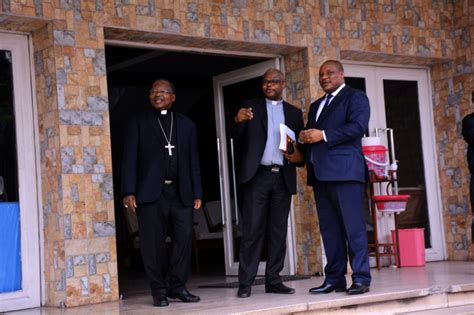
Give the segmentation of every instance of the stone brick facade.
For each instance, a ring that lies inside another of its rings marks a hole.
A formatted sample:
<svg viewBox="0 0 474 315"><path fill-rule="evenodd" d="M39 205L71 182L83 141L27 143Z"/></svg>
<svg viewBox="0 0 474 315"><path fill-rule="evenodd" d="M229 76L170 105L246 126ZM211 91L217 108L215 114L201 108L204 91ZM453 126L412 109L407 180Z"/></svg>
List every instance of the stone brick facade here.
<svg viewBox="0 0 474 315"><path fill-rule="evenodd" d="M431 71L431 85L438 157L437 155L448 259L460 260L474 259L474 248L471 237L472 216L468 200L468 171L465 160L466 146L460 135L460 123L463 116L472 111L474 44L474 1L420 0L373 0L369 1L339 0L304 1L300 0L175 0L93 0L64 0L52 1L30 0L0 0L0 30L25 32L31 35L34 58L36 102L40 137L42 201L46 297L46 304L70 306L116 300L118 296L109 119L104 47L106 39L197 48L251 53L266 52L284 55L289 84L288 99L307 113L310 103L322 94L317 81L318 67L323 60L330 58L371 62L429 66ZM296 238L299 274L312 274L321 270L321 246L311 191L305 185L304 171L299 172L299 191L295 199Z"/></svg>

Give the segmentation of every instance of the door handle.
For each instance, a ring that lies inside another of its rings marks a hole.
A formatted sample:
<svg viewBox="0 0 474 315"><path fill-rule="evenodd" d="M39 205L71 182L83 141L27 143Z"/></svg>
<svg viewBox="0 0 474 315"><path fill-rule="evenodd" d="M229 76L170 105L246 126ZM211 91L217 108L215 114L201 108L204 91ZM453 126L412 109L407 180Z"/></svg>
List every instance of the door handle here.
<svg viewBox="0 0 474 315"><path fill-rule="evenodd" d="M234 148L233 139L233 138L230 139L231 149L231 154L232 170L233 182L234 202L234 206L236 225L240 224L239 223L238 212L238 206L237 197L238 199L237 192L236 178L235 165Z"/></svg>
<svg viewBox="0 0 474 315"><path fill-rule="evenodd" d="M220 139L218 136L217 141L218 158L219 174L220 194L221 215L222 219L222 226L225 226L226 222L224 207L223 183L222 167L221 156Z"/></svg>

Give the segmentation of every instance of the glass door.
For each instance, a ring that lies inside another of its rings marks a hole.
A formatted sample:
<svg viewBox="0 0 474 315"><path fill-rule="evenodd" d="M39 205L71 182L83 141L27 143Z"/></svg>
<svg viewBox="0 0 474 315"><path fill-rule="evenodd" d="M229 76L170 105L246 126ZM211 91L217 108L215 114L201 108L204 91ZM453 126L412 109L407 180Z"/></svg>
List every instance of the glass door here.
<svg viewBox="0 0 474 315"><path fill-rule="evenodd" d="M279 59L273 59L214 77L214 90L217 136L217 145L218 149L221 197L220 205L224 235L225 253L226 275L237 275L239 262L239 247L241 236L241 231L240 196L240 189L236 181L236 163L239 159L239 143L226 134L227 127L242 105L242 101L261 96L261 81L263 73L270 68L279 68ZM264 275L266 254L264 249L261 257L258 271L258 275ZM288 254L282 274L289 274Z"/></svg>
<svg viewBox="0 0 474 315"><path fill-rule="evenodd" d="M398 188L400 194L407 194L412 195L407 205L407 210L398 216L399 228L424 228L425 238L425 252L427 262L445 259L444 248L442 218L438 174L436 162L434 121L430 103L429 80L427 69L412 69L355 65L344 65L345 71L346 83L353 87L366 91L371 104L371 118L369 124L369 130L372 136L377 132L385 142L386 128L393 128L395 158L398 162ZM390 231L393 227L393 218L378 214L379 237L383 241L390 241Z"/></svg>
<svg viewBox="0 0 474 315"><path fill-rule="evenodd" d="M0 33L0 312L35 307L40 305L40 276L38 216L37 181L37 173L35 153L35 138L33 114L30 63L28 41L27 36Z"/></svg>

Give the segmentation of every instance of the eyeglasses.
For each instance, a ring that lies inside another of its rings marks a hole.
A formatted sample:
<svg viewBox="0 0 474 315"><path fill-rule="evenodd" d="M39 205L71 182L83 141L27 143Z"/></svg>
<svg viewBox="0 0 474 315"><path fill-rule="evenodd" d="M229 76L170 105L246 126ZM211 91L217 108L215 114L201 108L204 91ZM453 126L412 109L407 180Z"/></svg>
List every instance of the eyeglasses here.
<svg viewBox="0 0 474 315"><path fill-rule="evenodd" d="M174 94L174 92L165 90L151 90L148 92L152 95L164 94L167 95Z"/></svg>
<svg viewBox="0 0 474 315"><path fill-rule="evenodd" d="M278 85L284 83L284 81L282 80L263 80L262 83L262 85Z"/></svg>

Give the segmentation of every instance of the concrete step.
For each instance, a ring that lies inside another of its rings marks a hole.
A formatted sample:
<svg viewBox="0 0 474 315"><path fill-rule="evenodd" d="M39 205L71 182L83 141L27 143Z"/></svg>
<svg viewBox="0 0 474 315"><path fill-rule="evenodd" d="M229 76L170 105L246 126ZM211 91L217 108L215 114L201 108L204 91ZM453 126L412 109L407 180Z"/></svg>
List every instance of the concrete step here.
<svg viewBox="0 0 474 315"><path fill-rule="evenodd" d="M296 314L375 314L379 315L384 314L455 314L458 309L460 314L474 314L474 284L466 284L462 285L434 286L428 288L377 294L366 294L358 296L353 296L331 301L321 301L308 303L308 309Z"/></svg>
<svg viewBox="0 0 474 315"><path fill-rule="evenodd" d="M466 305L454 307L450 307L437 309L418 311L412 312L399 313L395 313L398 315L444 315L448 314L453 315L474 315L474 304L469 304L471 305Z"/></svg>

